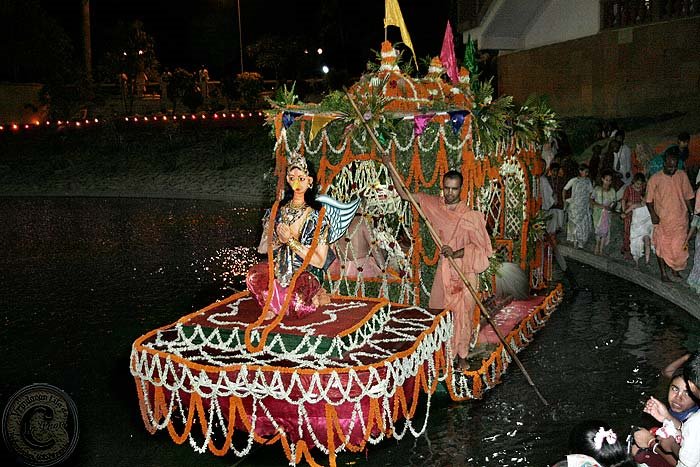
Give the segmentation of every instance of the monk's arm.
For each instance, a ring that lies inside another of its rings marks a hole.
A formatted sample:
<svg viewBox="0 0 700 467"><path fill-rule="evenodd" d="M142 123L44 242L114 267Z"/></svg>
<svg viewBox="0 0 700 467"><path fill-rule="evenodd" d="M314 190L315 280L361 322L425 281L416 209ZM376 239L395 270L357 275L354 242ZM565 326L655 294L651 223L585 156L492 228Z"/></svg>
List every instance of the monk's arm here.
<svg viewBox="0 0 700 467"><path fill-rule="evenodd" d="M444 245L442 248L441 252L443 256L448 257L452 257L453 259L462 258L464 254L464 248L460 248L459 250L452 250L452 249L449 245Z"/></svg>
<svg viewBox="0 0 700 467"><path fill-rule="evenodd" d="M654 208L654 203L652 202L647 202L646 204L647 208L649 211L652 222L652 224L658 224L659 222L659 218Z"/></svg>

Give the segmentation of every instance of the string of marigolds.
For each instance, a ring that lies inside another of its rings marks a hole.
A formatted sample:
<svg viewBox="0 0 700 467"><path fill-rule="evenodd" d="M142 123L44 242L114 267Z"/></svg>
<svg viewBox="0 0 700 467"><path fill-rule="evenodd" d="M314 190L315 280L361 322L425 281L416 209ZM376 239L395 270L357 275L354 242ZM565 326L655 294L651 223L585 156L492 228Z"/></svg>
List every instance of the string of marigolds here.
<svg viewBox="0 0 700 467"><path fill-rule="evenodd" d="M55 130L61 128L81 129L93 127L111 122L120 122L143 125L153 123L196 121L201 122L209 120L221 121L225 120L258 119L263 117L263 111L234 111L230 112L217 112L190 114L165 115L157 114L141 116L130 116L114 119L102 119L98 118L63 120L47 120L43 122L36 120L30 123L15 123L13 122L0 124L0 134L5 133L22 133L27 134L42 130L50 129Z"/></svg>

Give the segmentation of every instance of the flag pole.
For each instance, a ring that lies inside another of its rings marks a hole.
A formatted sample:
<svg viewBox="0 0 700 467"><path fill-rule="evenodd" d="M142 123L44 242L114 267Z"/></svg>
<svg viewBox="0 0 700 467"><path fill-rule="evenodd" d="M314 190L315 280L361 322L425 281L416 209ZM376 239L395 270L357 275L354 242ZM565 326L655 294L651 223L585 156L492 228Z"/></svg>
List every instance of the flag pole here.
<svg viewBox="0 0 700 467"><path fill-rule="evenodd" d="M525 377L528 383L545 406L549 405L547 401L542 395L513 349L506 341L504 336L494 322L488 311L475 290L462 271L457 265L452 257L447 257L448 262L458 274L477 304L487 321L494 331L508 353L516 363ZM444 244L424 212L411 193L406 187L393 164L389 161L382 160L392 174L392 178L396 181L420 216L424 220L425 224L434 240L438 249L441 250ZM364 119L354 100L346 88L343 89L354 110L373 141L376 147L382 156L388 155L386 151L378 140L375 133Z"/></svg>

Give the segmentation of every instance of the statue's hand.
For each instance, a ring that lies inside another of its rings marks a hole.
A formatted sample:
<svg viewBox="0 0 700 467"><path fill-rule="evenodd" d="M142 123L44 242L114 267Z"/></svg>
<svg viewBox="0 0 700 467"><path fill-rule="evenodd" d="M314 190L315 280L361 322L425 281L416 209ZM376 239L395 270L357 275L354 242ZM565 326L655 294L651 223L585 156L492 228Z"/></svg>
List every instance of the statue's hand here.
<svg viewBox="0 0 700 467"><path fill-rule="evenodd" d="M292 236L291 228L287 225L282 223L277 226L277 234L280 241L280 242L285 244L288 243Z"/></svg>

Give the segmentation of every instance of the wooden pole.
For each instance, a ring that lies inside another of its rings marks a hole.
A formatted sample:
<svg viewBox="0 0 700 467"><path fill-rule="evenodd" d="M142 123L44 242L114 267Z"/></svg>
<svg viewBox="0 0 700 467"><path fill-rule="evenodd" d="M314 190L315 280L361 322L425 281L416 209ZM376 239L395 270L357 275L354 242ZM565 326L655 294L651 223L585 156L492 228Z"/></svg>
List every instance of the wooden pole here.
<svg viewBox="0 0 700 467"><path fill-rule="evenodd" d="M240 4L240 0L237 0L237 14L238 18L239 40L240 61L241 69L241 73L245 72L244 71L243 52L242 34L241 11Z"/></svg>
<svg viewBox="0 0 700 467"><path fill-rule="evenodd" d="M529 384L545 406L549 405L536 386L523 365L510 345L506 342L505 338L491 317L477 293L462 271L457 265L452 257L447 257L449 263L458 274L479 307L481 312L495 332L504 347L520 369ZM424 221L428 229L436 244L438 249L442 249L444 244L424 212L411 193L404 184L400 176L391 162L385 164L393 176L391 177L398 183L410 202ZM362 122L381 155L387 155L386 151L378 140L374 132L364 119L361 112L345 87L344 89L345 93L355 111Z"/></svg>
<svg viewBox="0 0 700 467"><path fill-rule="evenodd" d="M90 0L82 0L81 4L82 18L83 56L86 75L86 78L89 83L92 83L92 60L91 37L90 5Z"/></svg>

